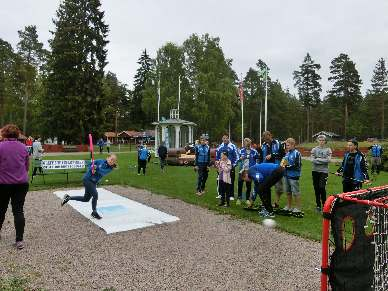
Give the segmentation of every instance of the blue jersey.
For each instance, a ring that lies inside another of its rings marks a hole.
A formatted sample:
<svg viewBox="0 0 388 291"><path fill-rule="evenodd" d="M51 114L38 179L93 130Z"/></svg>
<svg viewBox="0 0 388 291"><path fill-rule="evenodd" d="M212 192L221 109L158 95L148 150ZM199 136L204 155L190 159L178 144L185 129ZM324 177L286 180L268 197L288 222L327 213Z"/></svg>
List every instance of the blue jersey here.
<svg viewBox="0 0 388 291"><path fill-rule="evenodd" d="M262 153L263 163L273 163L280 164L281 161L284 155L284 149L282 143L275 139L273 139L270 143L264 142L262 145ZM265 160L267 155L271 155L271 157L269 160Z"/></svg>
<svg viewBox="0 0 388 291"><path fill-rule="evenodd" d="M263 163L259 164L255 164L254 166L250 167L248 171L248 175L254 182L258 182L260 183L264 181L264 179L271 175L274 171L280 167L278 164L272 163Z"/></svg>
<svg viewBox="0 0 388 291"><path fill-rule="evenodd" d="M221 153L223 152L227 152L228 154L228 158L231 162L233 167L235 167L236 166L239 159L239 155L237 147L232 143L230 141L228 144L222 143L221 144L216 150L216 161L219 161L221 157Z"/></svg>
<svg viewBox="0 0 388 291"><path fill-rule="evenodd" d="M375 144L371 147L371 151L372 157L381 157L383 152L383 150L381 146L382 145L376 144Z"/></svg>
<svg viewBox="0 0 388 291"><path fill-rule="evenodd" d="M138 152L138 159L141 160L147 160L150 155L150 154L147 148L143 147L139 149Z"/></svg>
<svg viewBox="0 0 388 291"><path fill-rule="evenodd" d="M209 166L210 162L210 148L209 146L205 144L206 145L197 145L195 148L195 165L198 166Z"/></svg>
<svg viewBox="0 0 388 291"><path fill-rule="evenodd" d="M301 168L302 164L301 155L299 151L295 149L288 151L284 158L286 161L287 159L287 164L285 172L285 176L288 178L298 180L301 175Z"/></svg>
<svg viewBox="0 0 388 291"><path fill-rule="evenodd" d="M249 153L248 155L248 150L244 147L242 148L241 148L239 153L240 157L239 163L240 167L240 170L249 168L256 164L256 163L261 161L259 161L260 157L258 151L253 148L251 148L249 149Z"/></svg>
<svg viewBox="0 0 388 291"><path fill-rule="evenodd" d="M104 176L110 173L113 169L108 163L106 160L99 159L94 161L95 171L93 175L92 172L92 166L91 164L88 170L84 175L83 179L89 180L93 182L94 183L98 183L102 178Z"/></svg>

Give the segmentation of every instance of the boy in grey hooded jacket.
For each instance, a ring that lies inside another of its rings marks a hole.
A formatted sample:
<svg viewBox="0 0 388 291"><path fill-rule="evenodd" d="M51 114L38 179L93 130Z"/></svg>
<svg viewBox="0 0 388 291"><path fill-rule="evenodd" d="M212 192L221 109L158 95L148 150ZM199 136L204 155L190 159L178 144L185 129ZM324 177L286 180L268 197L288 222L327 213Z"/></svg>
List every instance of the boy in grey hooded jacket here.
<svg viewBox="0 0 388 291"><path fill-rule="evenodd" d="M323 135L319 135L317 139L319 145L312 149L311 153L312 163L312 175L314 188L315 192L316 202L316 211L320 213L326 199L326 189L325 189L328 177L328 171L329 163L331 159L332 152L330 148L326 146L326 137Z"/></svg>

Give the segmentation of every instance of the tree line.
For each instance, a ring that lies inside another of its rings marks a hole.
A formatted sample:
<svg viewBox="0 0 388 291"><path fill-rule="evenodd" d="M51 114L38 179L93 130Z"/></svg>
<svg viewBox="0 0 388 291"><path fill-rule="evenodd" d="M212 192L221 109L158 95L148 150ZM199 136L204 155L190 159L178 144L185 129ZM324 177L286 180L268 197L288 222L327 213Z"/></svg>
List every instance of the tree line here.
<svg viewBox="0 0 388 291"><path fill-rule="evenodd" d="M167 43L157 50L155 58L151 58L146 48L140 55L132 89L126 84L120 82L115 74L106 70L109 27L104 20L104 14L99 0L66 0L61 2L54 18L54 28L49 44L49 49L45 49L37 33L36 26L30 25L19 31L19 41L15 49L6 40L0 39L0 126L10 122L18 124L26 135L40 135L44 137L56 137L69 143L84 143L89 132L100 137L104 131L139 130L152 128L151 123L157 120L157 99L160 91L160 115L168 118L170 108L177 108L179 85L180 89L180 117L197 123L197 134L208 133L211 139L217 139L230 128L232 138L237 139L241 136L241 108L238 93L239 78L232 68L233 60L225 56L218 37L192 34L181 44ZM284 138L291 136L302 142L311 140L312 134L321 130L332 131L346 138L356 136L360 138L373 137L386 138L385 102L388 92L387 72L384 57L377 60L369 89L363 97L361 93L362 81L355 64L348 55L343 53L333 59L330 65L330 91L322 92L320 71L321 67L308 53L292 74L297 94L290 94L271 73L270 67L261 58L246 72L242 79L244 96L244 133L257 141L260 133L260 110L264 119L265 76L259 73L266 69L268 73L268 127L277 137Z"/></svg>

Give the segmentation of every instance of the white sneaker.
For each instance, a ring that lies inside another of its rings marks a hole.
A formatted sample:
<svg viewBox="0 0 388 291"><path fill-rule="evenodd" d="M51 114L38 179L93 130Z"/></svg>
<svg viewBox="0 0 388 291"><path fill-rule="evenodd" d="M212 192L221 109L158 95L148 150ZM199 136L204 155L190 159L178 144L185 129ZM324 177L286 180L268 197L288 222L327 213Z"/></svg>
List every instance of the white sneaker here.
<svg viewBox="0 0 388 291"><path fill-rule="evenodd" d="M235 200L234 197L229 197L231 198L228 200L233 201Z"/></svg>
<svg viewBox="0 0 388 291"><path fill-rule="evenodd" d="M292 208L288 208L288 206L286 206L281 210L285 211L289 211L291 212L294 210Z"/></svg>
<svg viewBox="0 0 388 291"><path fill-rule="evenodd" d="M216 198L219 199L221 198L221 195L217 195Z"/></svg>

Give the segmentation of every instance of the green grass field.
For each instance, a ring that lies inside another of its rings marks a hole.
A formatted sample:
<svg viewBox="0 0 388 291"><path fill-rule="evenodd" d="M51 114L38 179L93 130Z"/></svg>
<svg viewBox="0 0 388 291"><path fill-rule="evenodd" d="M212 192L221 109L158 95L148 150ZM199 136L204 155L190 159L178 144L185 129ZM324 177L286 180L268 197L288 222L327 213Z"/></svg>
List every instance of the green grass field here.
<svg viewBox="0 0 388 291"><path fill-rule="evenodd" d="M221 214L229 214L239 219L245 219L257 222L261 221L256 212L242 209L243 205L237 206L233 202L231 207L226 209L217 206L218 201L216 198L216 173L215 169L211 169L207 184L207 193L201 197L195 196L196 174L191 167L168 166L166 173L161 173L159 167L158 160L153 158L147 167L147 176L137 176L137 166L136 153L121 153L116 155L118 156L118 168L102 180L100 186L109 185L120 185L146 189L158 194L161 194L209 209ZM314 240L320 240L321 236L321 226L322 220L321 216L315 212L315 199L311 176L311 162L303 160L302 175L300 183L303 207L305 214L304 218L298 218L281 216L277 215L275 219L277 221L279 229L300 236ZM30 184L30 191L35 191L41 189L65 187L82 187L82 173L69 174L69 185L66 184L66 176L62 175L50 175L45 177L46 183L44 186L42 176L35 177L33 184ZM330 174L326 191L330 194L336 194L342 192L341 178ZM84 156L80 155L52 156L44 159L88 159L90 155L86 154ZM382 172L375 180L372 186L383 185L388 177L388 173ZM333 162L330 166L330 171L335 171L337 167ZM96 154L96 159L101 158L105 158L106 154ZM281 202L281 206L285 205L286 198L283 194ZM237 183L235 193L237 193Z"/></svg>

